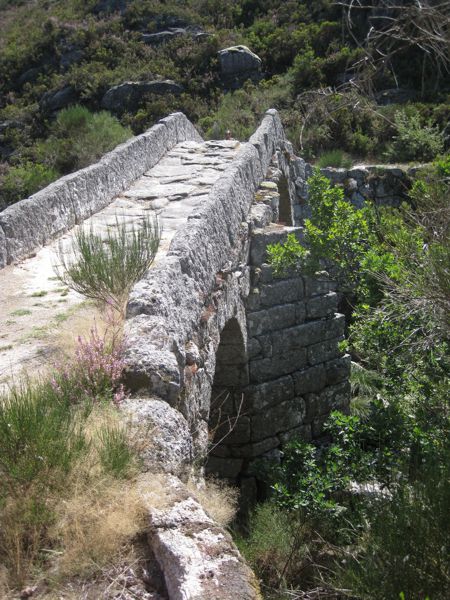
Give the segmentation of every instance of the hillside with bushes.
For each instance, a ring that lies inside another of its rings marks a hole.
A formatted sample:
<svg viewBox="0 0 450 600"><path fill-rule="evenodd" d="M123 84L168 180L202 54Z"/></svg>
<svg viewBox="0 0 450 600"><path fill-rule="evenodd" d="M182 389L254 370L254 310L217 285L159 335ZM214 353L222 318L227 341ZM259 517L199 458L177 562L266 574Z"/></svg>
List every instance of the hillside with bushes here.
<svg viewBox="0 0 450 600"><path fill-rule="evenodd" d="M448 147L449 95L448 31L449 23L448 3L429 0L424 4L386 0L363 2L246 0L224 3L211 0L156 1L98 0L80 1L40 0L15 2L3 0L0 5L0 208L29 195L64 174L90 164L130 135L140 133L169 112L182 110L208 138L223 138L228 129L236 139L246 139L269 105L280 110L287 133L297 152L307 159L315 159L327 151L334 151L329 160L339 167L343 153L358 160L387 161L430 161ZM260 58L260 68L248 80L228 81L221 69L218 51L240 45L246 46Z"/></svg>

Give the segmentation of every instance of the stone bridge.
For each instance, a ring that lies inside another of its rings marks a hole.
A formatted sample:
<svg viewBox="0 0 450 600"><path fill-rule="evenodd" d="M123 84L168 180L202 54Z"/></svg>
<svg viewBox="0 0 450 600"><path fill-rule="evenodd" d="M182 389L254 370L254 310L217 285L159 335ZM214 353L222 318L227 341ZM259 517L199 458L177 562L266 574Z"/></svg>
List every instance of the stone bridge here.
<svg viewBox="0 0 450 600"><path fill-rule="evenodd" d="M293 154L276 110L269 110L249 142L203 141L187 119L177 112L105 156L99 163L57 181L44 190L0 213L0 268L26 258L38 248L70 232L73 227L88 218L98 227L113 226L116 213L135 223L149 210L156 211L163 226L163 239L154 265L132 291L126 310L126 384L132 394L122 407L141 436L148 422L153 443L142 451L146 470L167 472L175 489L193 473L201 475L204 469L239 484L245 501L254 502L262 492L253 468L255 459L276 458L285 442L299 436L306 440L321 437L323 423L333 408L346 410L349 400L349 357L342 356L338 345L344 334L344 318L337 313L337 298L332 281L305 277L297 272L278 279L266 261L267 244L284 240L290 231L302 239L301 216L306 208L308 165ZM169 598L257 598L258 593L250 575L227 534L216 527L191 496L184 491L168 513L150 516L151 545L165 576Z"/></svg>

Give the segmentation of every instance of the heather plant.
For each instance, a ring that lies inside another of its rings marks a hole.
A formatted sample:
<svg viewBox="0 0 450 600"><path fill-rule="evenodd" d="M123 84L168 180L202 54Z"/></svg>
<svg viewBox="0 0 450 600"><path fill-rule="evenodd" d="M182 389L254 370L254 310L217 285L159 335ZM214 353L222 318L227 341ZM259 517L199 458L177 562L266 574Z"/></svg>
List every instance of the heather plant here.
<svg viewBox="0 0 450 600"><path fill-rule="evenodd" d="M118 313L122 314L130 289L145 273L151 265L157 252L161 235L161 229L156 218L147 215L137 226L131 226L117 218L115 227L109 229L105 237L91 229L79 228L75 234L71 258L67 257L61 246L59 252L59 265L54 269L62 283L89 298L108 306L112 306Z"/></svg>
<svg viewBox="0 0 450 600"><path fill-rule="evenodd" d="M111 399L118 404L124 397L124 389L120 382L124 364L122 357L123 349L122 343L115 340L113 344L107 342L107 334L101 337L94 325L88 338L79 336L74 358L65 360L58 365L51 378L51 384L55 392L71 404L76 404L83 400L90 402L96 402L106 399Z"/></svg>

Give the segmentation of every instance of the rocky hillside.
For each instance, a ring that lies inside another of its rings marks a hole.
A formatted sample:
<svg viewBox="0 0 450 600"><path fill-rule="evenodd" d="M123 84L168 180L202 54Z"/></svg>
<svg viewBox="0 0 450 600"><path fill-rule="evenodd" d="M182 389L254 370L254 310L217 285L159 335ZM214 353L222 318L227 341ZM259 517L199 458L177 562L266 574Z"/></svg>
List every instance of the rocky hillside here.
<svg viewBox="0 0 450 600"><path fill-rule="evenodd" d="M86 165L134 133L139 133L171 111L181 110L209 137L223 137L228 129L236 137L246 139L267 106L280 108L289 135L303 155L310 159L335 148L358 158L371 157L401 160L430 160L445 149L445 127L449 117L448 34L449 15L445 3L429 0L414 8L410 2L386 0L353 3L351 11L344 2L328 0L244 0L225 3L214 0L86 0L18 0L0 1L0 208L30 194L61 175ZM415 138L404 141L402 152L390 142L402 129L415 132Z"/></svg>

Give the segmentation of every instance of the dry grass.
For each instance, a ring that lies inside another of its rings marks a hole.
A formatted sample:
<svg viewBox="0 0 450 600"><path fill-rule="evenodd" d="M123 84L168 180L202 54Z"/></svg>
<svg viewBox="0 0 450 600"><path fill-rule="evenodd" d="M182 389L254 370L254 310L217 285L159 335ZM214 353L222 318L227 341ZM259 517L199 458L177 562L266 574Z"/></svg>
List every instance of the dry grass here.
<svg viewBox="0 0 450 600"><path fill-rule="evenodd" d="M210 478L205 481L204 485L199 485L191 479L186 487L194 492L198 500L210 517L220 525L224 527L228 526L233 520L236 514L238 503L238 498L239 492L237 488L233 487L218 479Z"/></svg>
<svg viewBox="0 0 450 600"><path fill-rule="evenodd" d="M143 505L147 511L151 509L164 510L170 505L174 498L174 493L170 491L170 486L167 480L167 475L163 474L147 473L143 473L138 476L136 483L137 489Z"/></svg>
<svg viewBox="0 0 450 600"><path fill-rule="evenodd" d="M63 550L56 563L57 572L60 577L90 574L117 558L124 545L143 529L145 512L141 497L133 481L119 481L109 477L104 477L93 484L92 480L84 485L81 480L68 498L60 502L56 509L56 522L50 534L55 541Z"/></svg>

